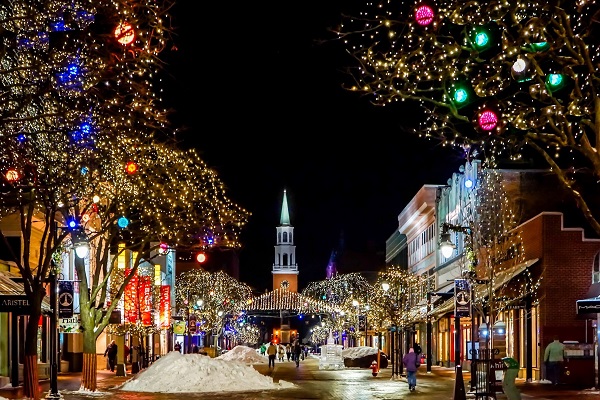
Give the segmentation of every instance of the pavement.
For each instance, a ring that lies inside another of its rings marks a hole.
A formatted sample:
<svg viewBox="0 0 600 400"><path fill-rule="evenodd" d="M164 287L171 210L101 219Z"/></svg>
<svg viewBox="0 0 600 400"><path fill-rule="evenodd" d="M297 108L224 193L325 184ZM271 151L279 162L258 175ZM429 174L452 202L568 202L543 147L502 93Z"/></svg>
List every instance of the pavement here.
<svg viewBox="0 0 600 400"><path fill-rule="evenodd" d="M339 370L320 370L318 358L309 357L296 368L294 362L277 363L275 368L269 368L267 364L255 364L254 368L262 374L271 376L274 382L285 381L295 383L295 388L248 392L233 392L205 393L140 393L124 392L117 389L126 381L134 377L129 369L126 376L118 376L113 372L103 369L97 371L97 384L103 398L112 399L178 400L182 398L197 400L209 398L218 400L289 399L365 400L369 399L386 400L411 398L433 400L459 400L463 398L460 390L455 390L455 369L433 366L431 372L426 372L424 365L420 368L417 378L417 390L409 393L406 377L393 377L391 368L381 370L374 378L370 369L350 368ZM503 393L496 394L496 400L527 400L531 399L548 400L569 400L582 398L581 400L600 400L600 391L595 389L582 389L560 385L556 386L537 382L527 382L517 379L516 384L522 399L510 399ZM58 377L58 390L61 397L69 400L90 399L89 393L80 392L81 373L60 373ZM0 396L9 399L23 399L22 386L14 387L8 386L0 388ZM50 380L42 380L39 387L41 398L46 398L50 389ZM476 399L475 395L468 392L467 386L464 390L464 399ZM469 385L470 376L469 372L463 372L463 383Z"/></svg>

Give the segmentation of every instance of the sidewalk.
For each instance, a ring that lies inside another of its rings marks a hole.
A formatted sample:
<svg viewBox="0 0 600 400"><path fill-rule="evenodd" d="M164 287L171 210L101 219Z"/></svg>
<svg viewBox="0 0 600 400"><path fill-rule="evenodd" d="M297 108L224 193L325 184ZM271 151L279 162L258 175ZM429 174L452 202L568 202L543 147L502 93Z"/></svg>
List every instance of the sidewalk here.
<svg viewBox="0 0 600 400"><path fill-rule="evenodd" d="M366 386L381 387L388 386L396 395L382 398L402 399L405 394L395 391L399 388L404 391L405 376L395 380L391 379L392 372L390 368L381 370L377 378L370 378L370 371L358 369L348 369L333 371L327 371L319 370L318 359L313 362L304 362L300 370L293 367L279 369L275 374L268 369L266 365L258 364L254 366L256 370L264 375L272 376L275 382L282 379L294 382L306 389L313 391L316 397L309 397L319 399L322 393L334 393L341 391L331 387L338 386L347 396L355 392L350 382L358 376L361 380L359 386ZM584 396L586 400L600 399L600 391L593 389L584 390L560 385L556 386L539 382L527 383L522 380L517 380L516 384L520 391L523 400L533 399L546 400L569 400ZM418 374L418 382L423 386L423 391L427 385L431 389L430 394L426 396L427 400L436 399L453 400L454 374L454 368L448 368L433 366L431 373L427 373L425 368L421 368ZM104 369L97 370L97 387L99 392L112 392L118 394L114 389L133 377L129 368L126 376L117 376L114 372ZM58 391L79 391L81 382L81 373L60 373L58 377ZM9 399L23 399L22 386L14 388L10 386L0 388L0 396ZM474 395L469 392L470 373L466 372L463 377L467 399L475 399ZM49 380L39 381L42 400L51 388ZM235 392L212 397L235 399ZM503 400L508 399L504 394L498 393L495 400ZM410 393L412 398L421 398L425 393ZM275 397L279 398L285 394L280 389ZM260 398L272 398L263 396Z"/></svg>

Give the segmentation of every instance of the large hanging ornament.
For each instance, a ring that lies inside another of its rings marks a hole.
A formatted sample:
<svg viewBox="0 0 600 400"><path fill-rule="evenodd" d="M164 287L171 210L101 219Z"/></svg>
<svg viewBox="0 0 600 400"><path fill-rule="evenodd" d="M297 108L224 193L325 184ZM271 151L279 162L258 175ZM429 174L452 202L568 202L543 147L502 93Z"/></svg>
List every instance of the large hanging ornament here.
<svg viewBox="0 0 600 400"><path fill-rule="evenodd" d="M430 7L426 5L420 5L415 11L415 19L418 24L422 26L426 26L432 23L435 15L433 9Z"/></svg>
<svg viewBox="0 0 600 400"><path fill-rule="evenodd" d="M132 26L127 22L122 22L115 28L114 35L118 42L123 45L128 45L132 43L135 38L135 32Z"/></svg>
<svg viewBox="0 0 600 400"><path fill-rule="evenodd" d="M497 127L498 123L498 116L494 111L490 110L483 110L479 115L478 120L478 124L481 129L488 132L493 130Z"/></svg>
<svg viewBox="0 0 600 400"><path fill-rule="evenodd" d="M138 170L138 165L133 161L129 161L126 165L126 172L130 175L135 174Z"/></svg>
<svg viewBox="0 0 600 400"><path fill-rule="evenodd" d="M16 169L10 169L5 173L5 177L8 182L15 182L19 180L20 179L20 175Z"/></svg>

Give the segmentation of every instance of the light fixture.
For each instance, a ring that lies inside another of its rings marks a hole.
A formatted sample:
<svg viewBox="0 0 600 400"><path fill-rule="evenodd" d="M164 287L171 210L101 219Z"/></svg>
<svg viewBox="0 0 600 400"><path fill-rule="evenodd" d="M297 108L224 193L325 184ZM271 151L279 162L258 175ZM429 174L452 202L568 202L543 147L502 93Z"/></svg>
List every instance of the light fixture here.
<svg viewBox="0 0 600 400"><path fill-rule="evenodd" d="M493 326L493 332L498 335L504 335L506 332L506 325L504 321L498 320L500 321L496 321Z"/></svg>
<svg viewBox="0 0 600 400"><path fill-rule="evenodd" d="M381 285L383 290L386 292L390 289L390 286L388 282L383 282Z"/></svg>
<svg viewBox="0 0 600 400"><path fill-rule="evenodd" d="M441 234L441 236L440 249L444 258L449 258L453 253L456 248L454 244L450 239L450 234L446 232Z"/></svg>
<svg viewBox="0 0 600 400"><path fill-rule="evenodd" d="M75 251L76 256L79 258L85 258L88 256L90 248L89 245L89 240L85 232L81 229L76 229L71 232L71 239L72 247Z"/></svg>
<svg viewBox="0 0 600 400"><path fill-rule="evenodd" d="M485 338L487 337L489 332L488 333L487 325L484 321L479 327L479 336Z"/></svg>
<svg viewBox="0 0 600 400"><path fill-rule="evenodd" d="M82 259L87 257L89 253L89 244L87 238L80 238L80 239L75 242L74 242L73 246L75 250L75 253L78 257Z"/></svg>

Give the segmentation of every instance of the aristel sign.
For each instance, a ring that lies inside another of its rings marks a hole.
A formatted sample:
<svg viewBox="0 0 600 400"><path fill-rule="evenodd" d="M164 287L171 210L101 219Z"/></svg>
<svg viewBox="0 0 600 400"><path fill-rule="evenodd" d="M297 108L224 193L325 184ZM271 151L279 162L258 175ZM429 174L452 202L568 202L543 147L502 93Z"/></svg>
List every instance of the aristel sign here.
<svg viewBox="0 0 600 400"><path fill-rule="evenodd" d="M26 295L0 295L0 312L10 312L23 315L30 314L32 310L32 306L29 299Z"/></svg>

